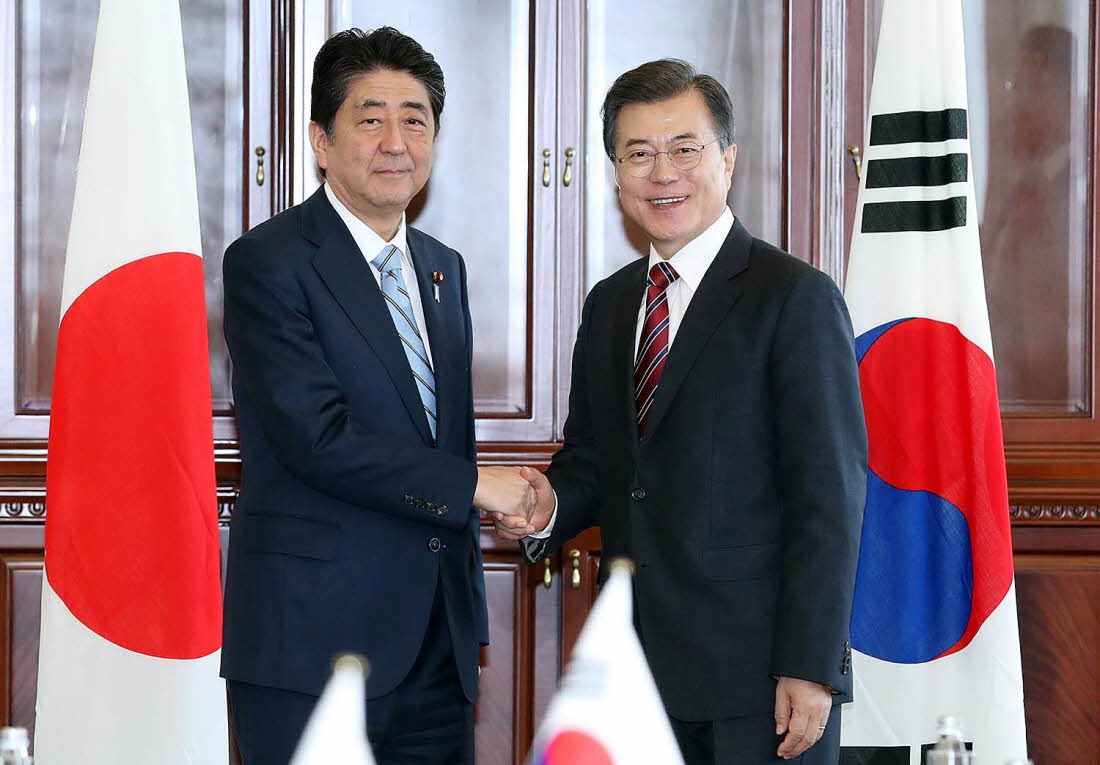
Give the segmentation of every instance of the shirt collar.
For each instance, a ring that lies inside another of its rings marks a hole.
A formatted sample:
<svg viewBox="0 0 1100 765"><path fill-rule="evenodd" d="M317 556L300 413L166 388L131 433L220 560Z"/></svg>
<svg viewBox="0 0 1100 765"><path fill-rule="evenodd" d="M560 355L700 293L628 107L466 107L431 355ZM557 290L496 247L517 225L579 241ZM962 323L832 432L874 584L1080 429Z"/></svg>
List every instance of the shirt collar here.
<svg viewBox="0 0 1100 765"><path fill-rule="evenodd" d="M407 263L411 265L411 259L406 242L406 219L403 211L398 229L393 238L388 243L384 240L372 229L350 211L338 198L326 182L324 186L326 194L330 202L351 233L362 254L368 261L372 261L387 245L394 245L400 250Z"/></svg>
<svg viewBox="0 0 1100 765"><path fill-rule="evenodd" d="M697 289L703 277L713 261L728 235L734 223L734 216L727 205L718 219L694 239L689 242L667 261L694 292ZM647 272L657 263L663 260L651 243Z"/></svg>

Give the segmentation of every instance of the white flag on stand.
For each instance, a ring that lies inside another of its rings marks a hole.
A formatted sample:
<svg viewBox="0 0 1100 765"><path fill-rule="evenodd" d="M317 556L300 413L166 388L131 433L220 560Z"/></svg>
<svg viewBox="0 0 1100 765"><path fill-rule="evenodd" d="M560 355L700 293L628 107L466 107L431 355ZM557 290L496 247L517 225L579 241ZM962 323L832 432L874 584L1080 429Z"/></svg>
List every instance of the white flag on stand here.
<svg viewBox="0 0 1100 765"><path fill-rule="evenodd" d="M609 765L625 765L637 763L661 763L665 765L682 765L683 761L666 713L633 626L632 613L631 563L620 559L611 562L611 573L580 634L561 685L539 729L529 759L530 765L571 765L578 763Z"/></svg>
<svg viewBox="0 0 1100 765"><path fill-rule="evenodd" d="M365 662L361 657L348 654L337 659L332 675L310 717L290 765L376 765L365 732L366 701Z"/></svg>
<svg viewBox="0 0 1100 765"><path fill-rule="evenodd" d="M974 193L960 0L885 0L870 105L870 117L845 294L853 320L869 443L868 487L851 628L855 700L843 712L841 762L921 763L922 748L934 742L937 716L954 714L978 761L995 765L1026 755L1022 683L1003 441L983 276Z"/></svg>

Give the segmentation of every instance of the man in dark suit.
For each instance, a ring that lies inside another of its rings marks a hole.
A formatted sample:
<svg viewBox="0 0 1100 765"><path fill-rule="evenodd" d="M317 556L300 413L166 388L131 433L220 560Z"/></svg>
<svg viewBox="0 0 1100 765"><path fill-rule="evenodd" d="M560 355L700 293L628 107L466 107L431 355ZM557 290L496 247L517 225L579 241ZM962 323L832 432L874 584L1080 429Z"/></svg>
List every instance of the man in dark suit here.
<svg viewBox="0 0 1100 765"><path fill-rule="evenodd" d="M242 487L233 515L225 596L223 675L228 679L236 733L245 764L287 763L337 653L356 650L372 661L367 690L369 735L379 762L473 763L472 703L477 699L478 645L489 642L476 506L517 512L535 495L515 470L476 467L471 375L472 342L465 267L458 253L405 224L404 209L427 181L445 93L440 66L417 42L388 27L366 34L354 28L328 39L315 60L309 138L327 182L312 197L245 234L227 249L224 265L226 335L233 362L233 383L242 454Z"/></svg>
<svg viewBox="0 0 1100 765"><path fill-rule="evenodd" d="M731 101L721 85L682 62L664 59L622 74L607 93L603 109L605 148L615 167L622 210L650 236L651 254L597 284L587 298L575 347L564 444L541 481L534 470L524 474L537 484L538 504L530 519L496 513L498 532L522 540L526 556L534 563L589 526L601 527L604 560L623 555L635 560L635 624L687 763L757 764L801 757L804 763L837 763L839 748L839 704L852 698L848 630L865 485L866 441L850 321L840 293L828 276L751 235L725 206L736 158Z"/></svg>

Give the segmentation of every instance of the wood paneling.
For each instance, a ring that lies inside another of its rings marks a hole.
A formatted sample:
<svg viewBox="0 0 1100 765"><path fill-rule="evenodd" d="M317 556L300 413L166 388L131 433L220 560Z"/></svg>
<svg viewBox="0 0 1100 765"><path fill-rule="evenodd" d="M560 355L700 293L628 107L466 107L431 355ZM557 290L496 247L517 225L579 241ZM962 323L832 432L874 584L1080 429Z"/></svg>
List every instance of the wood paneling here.
<svg viewBox="0 0 1100 765"><path fill-rule="evenodd" d="M820 108L816 90L802 78L808 73L812 82L818 56L821 21L819 2L801 4L802 12L788 6L787 79L789 101L786 107L785 117L788 136L788 150L785 159L785 186L786 214L784 236L779 246L812 263L820 262L820 248L817 233L820 222L818 188L821 176L817 171L819 157L815 130Z"/></svg>
<svg viewBox="0 0 1100 765"><path fill-rule="evenodd" d="M562 638L561 645L562 667L566 665L588 614L598 594L597 578L599 573L601 542L599 529L591 529L570 540L563 546L560 555L560 567L563 585L562 612Z"/></svg>
<svg viewBox="0 0 1100 765"><path fill-rule="evenodd" d="M33 739L37 682L38 651L43 558L40 551L0 552L0 616L3 620L0 643L0 655L5 663L0 676L0 691L3 700L0 724L27 727Z"/></svg>
<svg viewBox="0 0 1100 765"><path fill-rule="evenodd" d="M562 636L561 613L562 591L562 578L559 572L554 570L552 560L550 588L544 586L545 567L535 567L534 572L534 640L533 651L532 704L533 722L535 726L542 720L557 689L559 676L562 668L560 650Z"/></svg>
<svg viewBox="0 0 1100 765"><path fill-rule="evenodd" d="M1100 555L1048 555L1026 554L1016 556L1016 578L1029 756L1037 763L1095 763L1100 755Z"/></svg>
<svg viewBox="0 0 1100 765"><path fill-rule="evenodd" d="M483 649L480 682L480 697L476 712L476 745L479 752L484 753L481 759L486 765L513 762L526 742L524 737L529 735L529 720L522 724L526 711L517 694L522 679L526 679L524 668L530 664L527 631L530 621L519 618L519 612L526 605L521 583L524 577L523 563L498 559L485 560L485 580L489 614L491 645Z"/></svg>

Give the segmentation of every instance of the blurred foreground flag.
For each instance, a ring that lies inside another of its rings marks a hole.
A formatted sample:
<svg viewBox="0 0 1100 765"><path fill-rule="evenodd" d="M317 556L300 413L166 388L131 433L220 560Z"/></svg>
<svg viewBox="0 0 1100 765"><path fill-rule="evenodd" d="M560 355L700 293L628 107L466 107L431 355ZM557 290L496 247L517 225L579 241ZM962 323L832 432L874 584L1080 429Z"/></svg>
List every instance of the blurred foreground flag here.
<svg viewBox="0 0 1100 765"><path fill-rule="evenodd" d="M345 654L337 659L332 675L310 717L290 765L376 765L366 735L365 715L366 711L366 668L363 658L352 654Z"/></svg>
<svg viewBox="0 0 1100 765"><path fill-rule="evenodd" d="M528 761L530 765L626 765L636 763L661 763L665 765L682 765L683 761L668 719L633 626L632 613L632 564L622 558L611 562L611 573L579 636L559 690L539 729Z"/></svg>
<svg viewBox="0 0 1100 765"><path fill-rule="evenodd" d="M1025 754L1022 685L1007 490L999 405L983 279L969 144L961 0L885 0L870 106L869 143L866 147L846 289L853 322L870 447L867 498L851 628L855 701L844 708L841 761L909 765L921 762L921 747L934 741L937 715L956 715L980 762L999 763Z"/></svg>
<svg viewBox="0 0 1100 765"><path fill-rule="evenodd" d="M66 257L47 466L47 515L34 761L43 765L142 763L204 765L226 763L228 755L225 683L218 676L221 640L221 601L208 348L197 195L178 0L101 0Z"/></svg>

